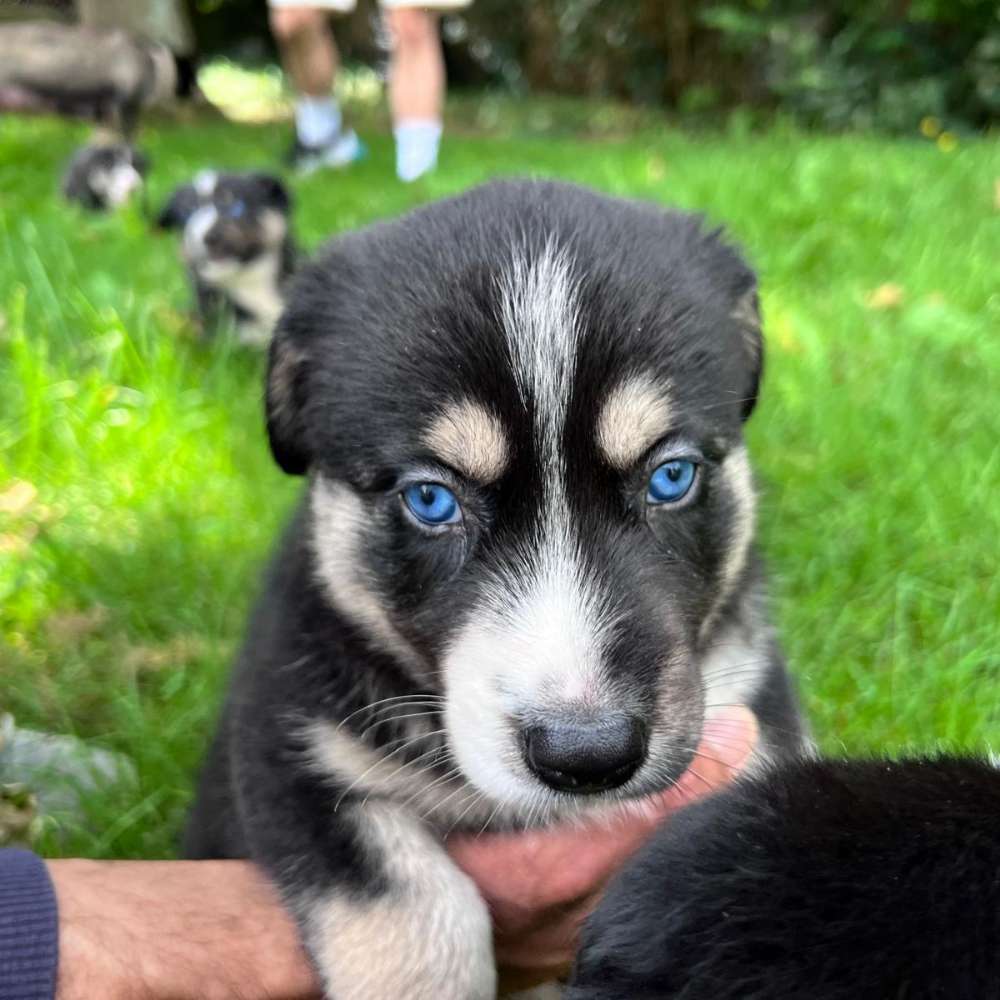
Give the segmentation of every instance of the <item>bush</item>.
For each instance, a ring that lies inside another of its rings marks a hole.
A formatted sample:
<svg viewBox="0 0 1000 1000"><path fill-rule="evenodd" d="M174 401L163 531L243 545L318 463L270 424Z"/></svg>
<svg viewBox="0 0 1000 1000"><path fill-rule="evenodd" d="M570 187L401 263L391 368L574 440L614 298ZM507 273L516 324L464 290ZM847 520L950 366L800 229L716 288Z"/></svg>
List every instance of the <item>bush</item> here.
<svg viewBox="0 0 1000 1000"><path fill-rule="evenodd" d="M806 123L830 128L869 127L911 132L928 115L954 126L983 127L1000 117L1000 10L994 0L835 0L819 6L810 0L564 0L476 0L469 9L445 18L443 29L451 81L458 85L494 84L516 89L613 98L688 112L723 111L738 104L788 111ZM262 0L191 0L199 40L207 53L248 54L267 51L266 12ZM345 56L369 63L381 61L375 0L361 0L354 15L337 19L336 34Z"/></svg>
<svg viewBox="0 0 1000 1000"><path fill-rule="evenodd" d="M738 4L696 0L536 0L523 6L524 17L512 18L510 0L477 0L449 29L493 78L531 89L615 97L693 112L745 103L788 110L809 124L838 128L875 126L897 131L911 131L926 115L981 128L1000 115L1000 11L992 0L838 0L821 6L802 0L754 0Z"/></svg>

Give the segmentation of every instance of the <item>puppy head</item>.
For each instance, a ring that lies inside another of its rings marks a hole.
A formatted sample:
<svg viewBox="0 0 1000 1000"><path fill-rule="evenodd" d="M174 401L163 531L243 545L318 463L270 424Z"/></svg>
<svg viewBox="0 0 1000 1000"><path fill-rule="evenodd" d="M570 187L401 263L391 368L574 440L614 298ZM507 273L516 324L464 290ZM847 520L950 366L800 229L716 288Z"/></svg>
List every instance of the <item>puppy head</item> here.
<svg viewBox="0 0 1000 1000"><path fill-rule="evenodd" d="M753 491L740 429L755 400L762 356L752 274L733 250L689 217L556 184L501 182L337 240L298 280L272 349L268 391L269 431L276 459L289 473L309 472L315 571L328 599L421 684L444 691L449 748L465 775L479 790L523 816L566 811L611 797L640 795L665 786L686 768L699 737L704 707L700 666L711 624L744 574L753 522Z"/></svg>
<svg viewBox="0 0 1000 1000"><path fill-rule="evenodd" d="M277 252L288 236L291 201L287 190L278 178L262 173L235 174L205 171L175 191L160 212L157 223L161 228L182 230L182 252L186 263L207 281L223 277L249 263L263 254Z"/></svg>
<svg viewBox="0 0 1000 1000"><path fill-rule="evenodd" d="M142 186L149 167L148 157L126 143L85 145L74 154L63 181L63 190L66 197L92 208L108 210L119 207L131 198Z"/></svg>

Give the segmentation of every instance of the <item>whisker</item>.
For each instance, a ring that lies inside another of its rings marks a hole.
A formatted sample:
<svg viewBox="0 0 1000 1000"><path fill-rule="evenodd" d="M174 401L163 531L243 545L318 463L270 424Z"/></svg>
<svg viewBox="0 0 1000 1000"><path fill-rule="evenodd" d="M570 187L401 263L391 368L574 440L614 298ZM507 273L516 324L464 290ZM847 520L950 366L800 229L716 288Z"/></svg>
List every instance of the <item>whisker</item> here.
<svg viewBox="0 0 1000 1000"><path fill-rule="evenodd" d="M391 725L402 720L439 715L439 711L437 709L418 712L409 713L399 716L390 716L379 721L373 722L360 731L359 738L364 739L367 733L381 726L387 725Z"/></svg>
<svg viewBox="0 0 1000 1000"><path fill-rule="evenodd" d="M388 704L403 701L425 701L429 703L444 704L445 696L431 693L412 693L408 695L401 695L380 699L362 706L348 714L338 723L337 730L341 729L349 720L360 714Z"/></svg>
<svg viewBox="0 0 1000 1000"><path fill-rule="evenodd" d="M688 766L687 772L692 774L692 776L700 780L710 791L715 790L717 786L709 781L692 767Z"/></svg>
<svg viewBox="0 0 1000 1000"><path fill-rule="evenodd" d="M693 757L703 759L712 762L728 769L732 770L736 767L733 763L714 756L701 751L693 751ZM747 750L751 749L750 744L745 744Z"/></svg>
<svg viewBox="0 0 1000 1000"><path fill-rule="evenodd" d="M460 814L448 829L445 835L446 837L451 834L467 813L482 800L485 799L485 795L475 789L472 800Z"/></svg>
<svg viewBox="0 0 1000 1000"><path fill-rule="evenodd" d="M490 825L502 806L502 803L498 802L479 831L476 835L477 839L483 835L483 834Z"/></svg>
<svg viewBox="0 0 1000 1000"><path fill-rule="evenodd" d="M401 752L414 743L434 735L438 735L445 732L444 728L434 733L420 735L416 737L406 737L399 747L387 754L381 755L353 781L341 794L336 801L333 808L335 813L346 796L373 770ZM389 742L386 746L390 746L399 740ZM396 773L403 768L397 768Z"/></svg>
<svg viewBox="0 0 1000 1000"><path fill-rule="evenodd" d="M454 766L427 784L418 788L400 804L400 808L406 808L422 795L434 788L450 781L461 774L461 770L458 766ZM431 765L427 765L423 770L428 770ZM431 812L435 807L431 807Z"/></svg>
<svg viewBox="0 0 1000 1000"><path fill-rule="evenodd" d="M410 776L415 782L419 782L420 776L431 771L437 762L436 757L443 753L447 753L447 747L437 747L425 752L413 760L403 764L394 771L390 777L394 778L408 767L426 758L430 758ZM427 786L420 787L404 802L400 804L400 808L405 808L419 795L442 779L438 778ZM362 802L362 807L373 792L377 791L377 788L372 788ZM456 774L457 768L452 768L445 776Z"/></svg>

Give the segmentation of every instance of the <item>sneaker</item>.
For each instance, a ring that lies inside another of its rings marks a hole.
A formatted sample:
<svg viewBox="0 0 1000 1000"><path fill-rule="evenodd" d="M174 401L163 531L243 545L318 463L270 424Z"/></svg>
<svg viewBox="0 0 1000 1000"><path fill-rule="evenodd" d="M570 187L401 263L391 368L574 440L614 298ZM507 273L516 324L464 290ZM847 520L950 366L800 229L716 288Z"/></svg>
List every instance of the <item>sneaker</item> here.
<svg viewBox="0 0 1000 1000"><path fill-rule="evenodd" d="M353 129L340 132L328 142L320 146L306 146L297 137L286 159L299 173L308 174L324 167L337 168L345 167L362 159L366 154L366 149Z"/></svg>

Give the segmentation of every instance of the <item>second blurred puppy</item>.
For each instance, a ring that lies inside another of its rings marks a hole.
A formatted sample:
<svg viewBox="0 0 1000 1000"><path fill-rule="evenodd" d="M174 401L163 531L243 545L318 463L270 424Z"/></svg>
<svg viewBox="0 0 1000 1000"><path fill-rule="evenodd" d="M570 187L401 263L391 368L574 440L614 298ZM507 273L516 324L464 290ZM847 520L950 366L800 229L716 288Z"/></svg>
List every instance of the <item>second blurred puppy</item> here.
<svg viewBox="0 0 1000 1000"><path fill-rule="evenodd" d="M61 191L67 199L94 211L106 211L119 208L142 188L148 169L148 158L126 142L105 143L95 142L79 148L70 160L62 180Z"/></svg>
<svg viewBox="0 0 1000 1000"><path fill-rule="evenodd" d="M284 287L294 267L296 253L290 225L291 198L280 179L263 173L219 173L206 170L174 192L157 218L160 228L182 230L182 255L192 283L203 331L210 334L220 323L233 322L241 342L266 347L284 304Z"/></svg>

